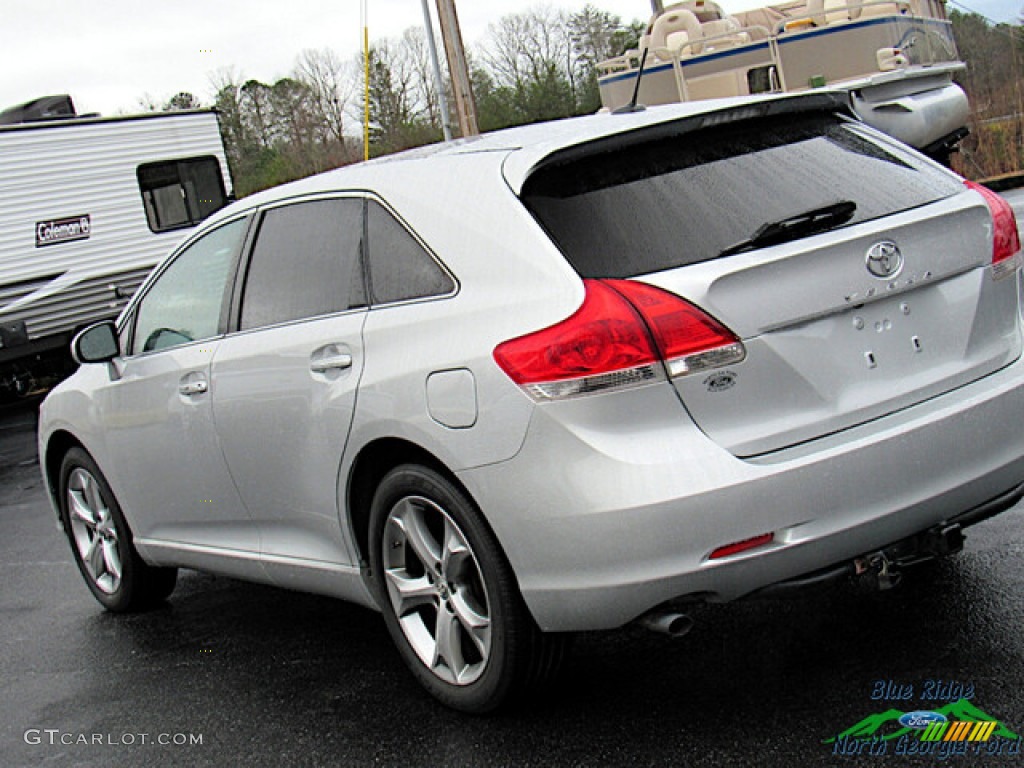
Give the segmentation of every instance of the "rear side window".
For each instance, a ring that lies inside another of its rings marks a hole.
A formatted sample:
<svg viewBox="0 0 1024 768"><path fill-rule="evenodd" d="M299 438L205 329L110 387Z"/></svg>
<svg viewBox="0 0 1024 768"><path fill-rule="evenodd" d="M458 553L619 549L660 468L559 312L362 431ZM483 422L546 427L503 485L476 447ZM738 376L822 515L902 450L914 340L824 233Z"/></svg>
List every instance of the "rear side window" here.
<svg viewBox="0 0 1024 768"><path fill-rule="evenodd" d="M368 202L367 223L369 262L373 300L375 304L389 303L450 293L454 288L453 281L405 227L392 216L390 212L372 199Z"/></svg>
<svg viewBox="0 0 1024 768"><path fill-rule="evenodd" d="M154 232L161 232L198 224L208 216L226 205L226 195L220 164L214 156L208 156L151 163L138 166L137 175L149 227Z"/></svg>
<svg viewBox="0 0 1024 768"><path fill-rule="evenodd" d="M362 237L362 199L346 198L296 203L268 210L263 216L252 252L242 298L240 326L243 330L335 313L366 305L364 282L360 256Z"/></svg>
<svg viewBox="0 0 1024 768"><path fill-rule="evenodd" d="M818 113L777 117L731 124L620 146L610 151L540 167L525 183L521 198L582 277L632 277L713 259L732 246L749 239L765 225L848 200L857 205L846 226L921 206L962 191L954 176L876 140L868 128L834 115Z"/></svg>

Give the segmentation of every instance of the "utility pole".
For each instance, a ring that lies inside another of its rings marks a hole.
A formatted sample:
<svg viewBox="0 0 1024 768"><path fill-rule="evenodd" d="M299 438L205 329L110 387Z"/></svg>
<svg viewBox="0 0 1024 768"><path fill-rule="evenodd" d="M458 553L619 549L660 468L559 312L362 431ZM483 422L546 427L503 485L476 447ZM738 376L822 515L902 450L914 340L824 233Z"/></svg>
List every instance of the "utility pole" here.
<svg viewBox="0 0 1024 768"><path fill-rule="evenodd" d="M455 8L454 0L436 0L442 37L446 51L455 99L459 125L463 136L471 136L479 134L476 107L472 92L467 62Z"/></svg>
<svg viewBox="0 0 1024 768"><path fill-rule="evenodd" d="M422 4L427 44L430 56L438 97L438 104L444 137L445 141L450 141L452 137L450 118L445 90L445 83L441 73L438 57L435 36L429 8L428 0L422 0Z"/></svg>
<svg viewBox="0 0 1024 768"><path fill-rule="evenodd" d="M663 4L663 0L651 0L652 12L654 14L661 14L664 10Z"/></svg>

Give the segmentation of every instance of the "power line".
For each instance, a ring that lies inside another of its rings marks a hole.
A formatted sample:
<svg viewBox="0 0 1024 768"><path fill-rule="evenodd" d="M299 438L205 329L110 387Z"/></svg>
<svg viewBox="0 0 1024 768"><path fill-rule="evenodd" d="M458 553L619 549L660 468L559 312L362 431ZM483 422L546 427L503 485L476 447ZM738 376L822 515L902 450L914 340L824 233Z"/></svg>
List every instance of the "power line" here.
<svg viewBox="0 0 1024 768"><path fill-rule="evenodd" d="M1012 40L1017 40L1018 36L1016 32L1020 26L1007 22L997 22L984 14L973 9L958 0L946 0L949 4L954 5L972 14L980 17L986 21L994 31L1007 37ZM1007 26L1014 31L1007 31Z"/></svg>

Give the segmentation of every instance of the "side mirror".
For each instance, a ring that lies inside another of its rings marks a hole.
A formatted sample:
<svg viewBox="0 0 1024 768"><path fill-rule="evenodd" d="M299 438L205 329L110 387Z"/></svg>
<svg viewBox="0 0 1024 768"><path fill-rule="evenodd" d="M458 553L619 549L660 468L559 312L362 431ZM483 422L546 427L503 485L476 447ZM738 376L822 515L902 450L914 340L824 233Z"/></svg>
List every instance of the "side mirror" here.
<svg viewBox="0 0 1024 768"><path fill-rule="evenodd" d="M120 355L119 342L116 327L112 321L103 321L87 328L82 331L73 339L71 349L74 359L80 364L109 362Z"/></svg>

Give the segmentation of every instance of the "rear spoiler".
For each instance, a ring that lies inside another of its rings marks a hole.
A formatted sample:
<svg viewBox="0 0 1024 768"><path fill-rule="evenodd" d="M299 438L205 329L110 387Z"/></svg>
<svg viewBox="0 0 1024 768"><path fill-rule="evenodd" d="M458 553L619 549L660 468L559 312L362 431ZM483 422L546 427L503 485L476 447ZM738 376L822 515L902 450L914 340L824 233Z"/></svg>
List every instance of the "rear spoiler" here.
<svg viewBox="0 0 1024 768"><path fill-rule="evenodd" d="M646 126L629 131L606 136L559 150L544 158L531 169L527 179L541 170L550 170L598 155L615 152L629 146L675 138L704 129L752 120L788 115L822 113L840 114L855 120L859 120L853 109L849 92L840 90L827 90L788 96L741 105L733 105L691 116Z"/></svg>

